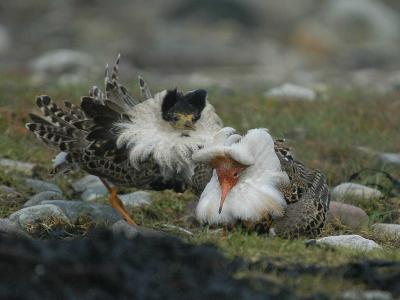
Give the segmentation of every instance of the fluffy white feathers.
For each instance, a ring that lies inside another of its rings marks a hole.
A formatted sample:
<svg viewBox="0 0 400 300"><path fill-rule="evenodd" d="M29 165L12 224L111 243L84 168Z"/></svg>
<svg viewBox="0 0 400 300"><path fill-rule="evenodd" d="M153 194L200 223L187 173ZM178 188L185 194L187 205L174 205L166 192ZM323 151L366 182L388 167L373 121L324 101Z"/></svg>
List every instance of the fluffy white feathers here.
<svg viewBox="0 0 400 300"><path fill-rule="evenodd" d="M132 121L117 124L120 131L120 135L117 141L117 146L120 147L124 145L128 145L130 160L134 167L138 168L141 162L151 157L157 162L161 169L162 173L166 179L181 174L190 180L194 172L194 164L192 160L192 153L205 145L204 144L222 127L222 122L214 110L213 106L207 102L200 119L196 123L196 130L179 130L174 128L163 119L161 115L161 107L162 101L166 94L166 90L157 94L152 98L145 101L137 105L128 113Z"/></svg>
<svg viewBox="0 0 400 300"><path fill-rule="evenodd" d="M280 184L288 183L289 181L287 174L281 170L280 162L274 150L274 143L272 138L266 129L253 129L248 131L246 135L242 137L235 133L234 129L230 128L224 128L216 134L212 142L209 142L205 147L194 154L193 159L198 162L208 162L214 158L221 155L228 156L240 163L248 166L241 174L238 182L232 189L227 196L221 214L218 211L221 195L221 190L217 175L215 171L210 181L201 195L200 200L196 209L196 215L199 221L203 223L214 224L220 224L233 223L238 220L255 221L260 220L268 214L273 217L278 217L282 216L286 207L286 201L278 188Z"/></svg>

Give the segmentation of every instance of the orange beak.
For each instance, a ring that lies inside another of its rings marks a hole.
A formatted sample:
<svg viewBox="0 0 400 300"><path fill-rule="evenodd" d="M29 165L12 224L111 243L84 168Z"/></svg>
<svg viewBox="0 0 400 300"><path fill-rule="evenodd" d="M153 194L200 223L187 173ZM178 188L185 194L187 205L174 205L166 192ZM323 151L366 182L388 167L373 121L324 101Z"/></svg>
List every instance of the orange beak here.
<svg viewBox="0 0 400 300"><path fill-rule="evenodd" d="M219 214L221 214L224 202L228 194L235 184L230 181L231 180L224 179L220 179L219 182L220 182L221 192L221 197L219 209Z"/></svg>

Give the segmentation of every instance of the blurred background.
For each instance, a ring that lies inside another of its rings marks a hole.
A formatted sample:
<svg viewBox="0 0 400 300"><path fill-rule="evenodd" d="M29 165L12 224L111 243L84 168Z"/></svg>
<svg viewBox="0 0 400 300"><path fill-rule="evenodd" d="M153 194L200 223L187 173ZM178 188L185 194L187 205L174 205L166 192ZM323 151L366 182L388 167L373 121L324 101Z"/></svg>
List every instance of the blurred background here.
<svg viewBox="0 0 400 300"><path fill-rule="evenodd" d="M55 82L62 84L99 81L106 62L112 64L119 52L122 56L123 79L132 80L141 72L150 81L162 86L180 85L201 86L216 86L229 89L265 89L270 86L288 82L320 90L326 86L357 87L372 89L383 93L400 90L400 62L399 58L400 34L400 2L395 0L284 0L276 1L254 0L155 0L151 1L47 0L1 0L0 5L0 72L28 75L32 84Z"/></svg>

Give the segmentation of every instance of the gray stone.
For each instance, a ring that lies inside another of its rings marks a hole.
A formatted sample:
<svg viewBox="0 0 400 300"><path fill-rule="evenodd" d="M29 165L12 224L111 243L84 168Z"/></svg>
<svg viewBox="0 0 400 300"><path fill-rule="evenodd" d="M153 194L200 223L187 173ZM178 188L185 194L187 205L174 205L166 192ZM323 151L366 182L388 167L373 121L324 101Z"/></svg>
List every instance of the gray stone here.
<svg viewBox="0 0 400 300"><path fill-rule="evenodd" d="M23 237L29 237L29 235L22 230L21 229L16 223L12 222L8 219L0 219L0 235L16 236Z"/></svg>
<svg viewBox="0 0 400 300"><path fill-rule="evenodd" d="M372 228L374 235L381 238L383 237L398 240L400 240L400 224L393 224L381 223L377 223L373 225L372 224Z"/></svg>
<svg viewBox="0 0 400 300"><path fill-rule="evenodd" d="M316 92L308 88L288 83L279 86L271 89L265 93L265 96L282 100L293 100L312 101L316 100Z"/></svg>
<svg viewBox="0 0 400 300"><path fill-rule="evenodd" d="M334 201L331 201L327 217L327 222L332 223L339 222L353 230L357 230L368 225L369 221L368 216L364 210L358 207L351 205Z"/></svg>
<svg viewBox="0 0 400 300"><path fill-rule="evenodd" d="M63 196L61 193L53 191L43 191L31 197L23 206L26 207L37 205L46 200L61 200Z"/></svg>
<svg viewBox="0 0 400 300"><path fill-rule="evenodd" d="M365 291L361 290L351 290L343 293L341 299L346 300L392 300L393 298L390 292L378 290L369 290Z"/></svg>
<svg viewBox="0 0 400 300"><path fill-rule="evenodd" d="M382 197L383 195L379 190L375 189L357 183L347 182L339 185L334 188L331 193L333 200L344 202L345 198L354 198L367 200L371 200Z"/></svg>
<svg viewBox="0 0 400 300"><path fill-rule="evenodd" d="M0 53L4 52L9 49L11 42L10 36L7 30L4 26L0 25Z"/></svg>
<svg viewBox="0 0 400 300"><path fill-rule="evenodd" d="M22 173L27 176L32 176L35 168L36 168L36 165L31 163L24 162L8 159L3 159L5 158L1 159L0 160L0 167L10 171L16 171Z"/></svg>
<svg viewBox="0 0 400 300"><path fill-rule="evenodd" d="M359 235L340 235L336 236L329 236L318 239L316 241L317 244L323 244L335 247L342 248L346 248L364 252L367 252L372 250L381 249L382 247L375 242L371 240L365 238Z"/></svg>
<svg viewBox="0 0 400 300"><path fill-rule="evenodd" d="M26 178L25 181L26 186L29 188L30 188L36 192L51 191L62 193L61 189L55 184L40 180L28 178Z"/></svg>
<svg viewBox="0 0 400 300"><path fill-rule="evenodd" d="M77 223L81 217L88 218L96 223L113 224L118 221L122 219L120 215L110 206L94 203L89 203L81 201L61 200L51 200L47 201L43 201L42 204L50 204L57 207L62 210L64 214L68 217L71 223Z"/></svg>
<svg viewBox="0 0 400 300"><path fill-rule="evenodd" d="M126 209L131 209L142 206L151 204L151 193L144 191L137 191L132 193L123 195L119 195L119 197L123 203Z"/></svg>
<svg viewBox="0 0 400 300"><path fill-rule="evenodd" d="M384 163L396 165L400 165L400 153L379 153L378 156L379 159Z"/></svg>
<svg viewBox="0 0 400 300"><path fill-rule="evenodd" d="M101 183L95 182L93 183L88 185L86 190L82 193L81 198L82 200L87 201L92 201L97 199L98 198L106 196L108 193L108 191L106 187Z"/></svg>
<svg viewBox="0 0 400 300"><path fill-rule="evenodd" d="M58 49L49 51L43 54L34 60L31 64L33 71L42 73L53 74L62 74L66 72L73 73L88 69L92 63L92 59L88 54L77 51L66 49Z"/></svg>
<svg viewBox="0 0 400 300"><path fill-rule="evenodd" d="M131 238L139 234L141 235L148 236L167 236L167 234L163 232L159 231L156 231L152 229L139 226L133 226L129 224L125 221L124 220L120 220L112 225L110 230L114 233L119 234L124 234L127 238Z"/></svg>
<svg viewBox="0 0 400 300"><path fill-rule="evenodd" d="M75 192L81 192L85 191L88 187L89 186L94 184L98 184L98 185L102 184L101 179L100 181L99 177L92 175L87 175L82 178L76 181L72 184L72 188L73 188Z"/></svg>
<svg viewBox="0 0 400 300"><path fill-rule="evenodd" d="M68 222L69 220L60 208L54 205L50 204L41 204L43 205L38 205L24 208L20 210L15 212L9 216L10 221L20 225L22 228L26 228L28 225L36 223L38 221L47 219L52 217L61 221Z"/></svg>
<svg viewBox="0 0 400 300"><path fill-rule="evenodd" d="M7 193L5 194L17 193L17 192L14 188L4 185L0 185L0 193Z"/></svg>

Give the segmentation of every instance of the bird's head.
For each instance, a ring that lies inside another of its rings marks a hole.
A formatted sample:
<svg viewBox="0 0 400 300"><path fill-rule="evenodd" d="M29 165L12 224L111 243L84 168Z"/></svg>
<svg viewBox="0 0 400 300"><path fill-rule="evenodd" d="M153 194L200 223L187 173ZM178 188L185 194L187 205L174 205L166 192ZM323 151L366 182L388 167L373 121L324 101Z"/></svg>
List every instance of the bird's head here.
<svg viewBox="0 0 400 300"><path fill-rule="evenodd" d="M228 194L231 190L238 182L242 173L248 166L245 165L235 160L227 154L223 156L218 156L211 160L210 164L215 170L217 175L221 190L221 196L219 208L219 213L223 212L222 211L223 205L226 198Z"/></svg>
<svg viewBox="0 0 400 300"><path fill-rule="evenodd" d="M161 110L162 118L169 123L173 127L177 129L184 130L194 130L196 127L196 122L201 118L201 114L206 105L207 91L200 89L188 92L189 93L184 94L176 90L168 90L162 101Z"/></svg>

